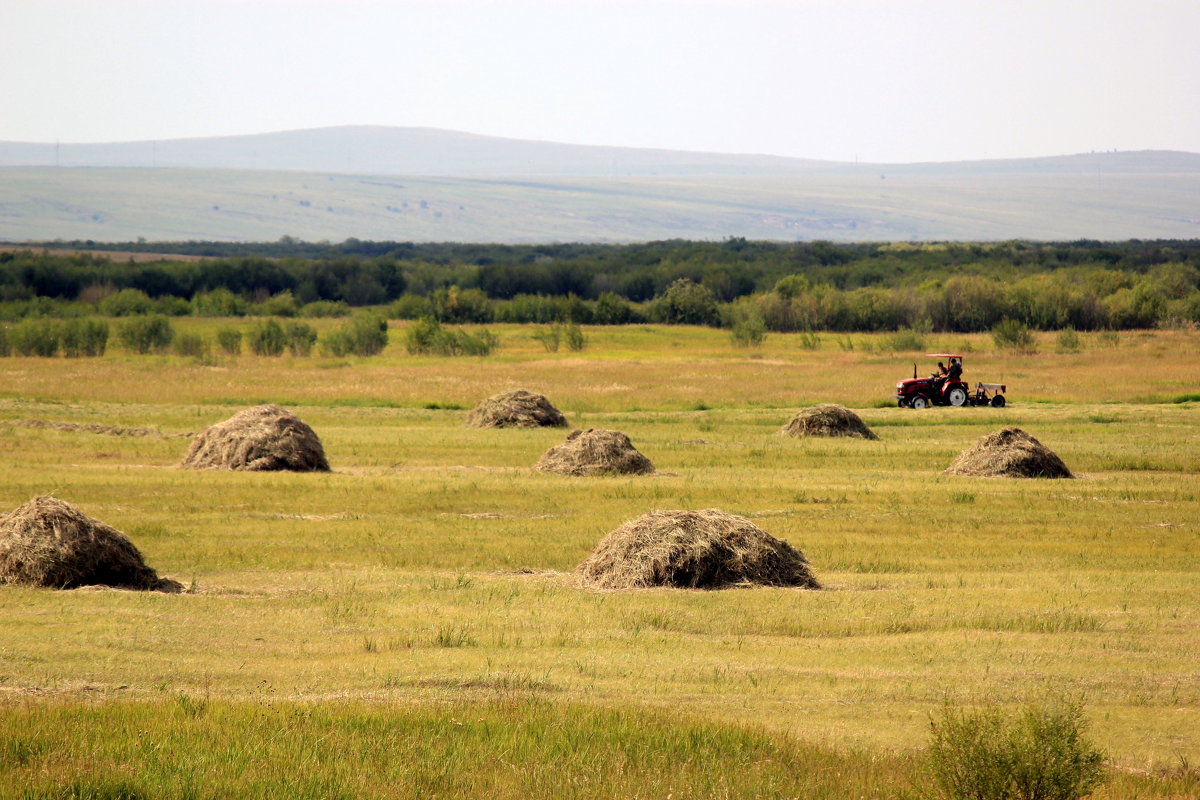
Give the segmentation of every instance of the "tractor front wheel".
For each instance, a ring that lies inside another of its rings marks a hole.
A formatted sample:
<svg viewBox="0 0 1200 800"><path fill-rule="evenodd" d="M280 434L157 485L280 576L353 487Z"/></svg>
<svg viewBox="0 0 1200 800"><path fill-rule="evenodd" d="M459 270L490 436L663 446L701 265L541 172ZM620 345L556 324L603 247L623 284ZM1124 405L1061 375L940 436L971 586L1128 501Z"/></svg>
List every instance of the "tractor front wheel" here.
<svg viewBox="0 0 1200 800"><path fill-rule="evenodd" d="M927 408L929 405L928 399L923 396L917 395L909 400L909 406L914 409L919 410Z"/></svg>
<svg viewBox="0 0 1200 800"><path fill-rule="evenodd" d="M967 397L966 391L961 386L954 386L947 394L947 399L950 405L957 407L962 406L966 403Z"/></svg>
<svg viewBox="0 0 1200 800"><path fill-rule="evenodd" d="M997 408L1001 408L1005 406L1006 402L1004 395L997 395L992 398L991 402L991 406Z"/></svg>

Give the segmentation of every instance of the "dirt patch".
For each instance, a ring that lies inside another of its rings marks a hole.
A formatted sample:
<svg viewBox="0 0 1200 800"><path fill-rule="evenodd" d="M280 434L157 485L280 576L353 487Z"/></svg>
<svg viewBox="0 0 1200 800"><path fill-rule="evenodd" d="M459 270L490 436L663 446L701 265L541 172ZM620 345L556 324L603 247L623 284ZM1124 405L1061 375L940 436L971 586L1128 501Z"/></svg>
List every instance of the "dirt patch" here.
<svg viewBox="0 0 1200 800"><path fill-rule="evenodd" d="M629 521L609 533L588 558L576 568L580 581L585 586L608 589L630 589L663 586L669 587L714 589L738 585L820 588L803 553L762 530L745 518L714 509L698 510L656 510Z"/></svg>
<svg viewBox="0 0 1200 800"><path fill-rule="evenodd" d="M466 423L468 427L492 428L516 427L521 428L544 427L567 427L567 421L562 413L552 405L545 396L522 390L516 390L490 396L469 412Z"/></svg>
<svg viewBox="0 0 1200 800"><path fill-rule="evenodd" d="M212 425L195 438L181 464L181 468L250 471L330 471L320 440L312 428L297 417L279 406L268 404L244 410L223 422Z"/></svg>
<svg viewBox="0 0 1200 800"><path fill-rule="evenodd" d="M944 474L984 477L1050 478L1073 478L1074 476L1059 456L1035 438L1019 428L1005 427L998 431L981 437L974 445L961 453L946 470Z"/></svg>
<svg viewBox="0 0 1200 800"><path fill-rule="evenodd" d="M182 588L178 582L161 578L145 563L141 554L125 534L84 514L62 500L48 496L40 496L0 517L0 582L64 589L98 585L131 589L179 592Z"/></svg>
<svg viewBox="0 0 1200 800"><path fill-rule="evenodd" d="M878 438L855 412L843 406L835 404L820 404L800 411L779 433L794 437L812 436L819 437L853 437L876 441Z"/></svg>
<svg viewBox="0 0 1200 800"><path fill-rule="evenodd" d="M649 459L634 448L628 436L618 431L600 429L574 430L569 434L564 442L547 450L535 465L538 470L574 476L585 476L603 474L649 474L656 471Z"/></svg>

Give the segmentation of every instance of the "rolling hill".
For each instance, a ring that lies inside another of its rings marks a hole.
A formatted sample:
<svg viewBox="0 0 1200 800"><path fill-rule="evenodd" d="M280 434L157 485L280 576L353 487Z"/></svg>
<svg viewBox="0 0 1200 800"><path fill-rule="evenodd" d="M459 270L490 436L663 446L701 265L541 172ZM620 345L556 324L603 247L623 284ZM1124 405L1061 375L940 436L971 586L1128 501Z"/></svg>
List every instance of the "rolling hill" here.
<svg viewBox="0 0 1200 800"><path fill-rule="evenodd" d="M221 138L103 144L0 143L0 240L272 240L287 235L309 240L354 238L423 241L632 241L669 238L713 239L734 236L762 239L929 240L1192 238L1200 235L1200 154L1160 151L1098 153L1030 159L914 164L859 164L774 157L586 146L503 139L430 129L347 127Z"/></svg>

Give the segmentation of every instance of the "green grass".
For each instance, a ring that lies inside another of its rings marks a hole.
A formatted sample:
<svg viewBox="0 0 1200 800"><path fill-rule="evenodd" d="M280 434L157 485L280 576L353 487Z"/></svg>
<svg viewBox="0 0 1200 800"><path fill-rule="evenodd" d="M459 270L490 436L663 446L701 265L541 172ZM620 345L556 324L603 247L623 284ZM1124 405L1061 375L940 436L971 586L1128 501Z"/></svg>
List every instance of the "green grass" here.
<svg viewBox="0 0 1200 800"><path fill-rule="evenodd" d="M1200 677L1194 669L1200 613L1195 597L1200 510L1195 452L1200 406L1105 403L1137 371L1138 347L1040 373L1035 359L1006 367L1032 373L1025 393L1047 400L998 410L862 408L889 369L857 363L858 353L799 350L784 336L769 338L767 359L746 370L720 331L589 330L604 346L567 357L514 348L506 359L408 359L393 352L334 371L311 372L307 359L241 359L202 369L168 358L4 359L7 395L0 403L0 511L49 492L127 533L155 568L191 588L183 595L0 588L0 797L181 796L181 779L196 775L197 796L384 796L417 794L523 796L691 796L918 797L929 716L947 702L1016 708L1049 690L1084 698L1092 736L1111 758L1103 798L1192 798L1200 752ZM652 508L712 508L739 513L806 552L826 590L592 592L578 588L571 572L609 529ZM661 472L653 477L567 478L529 468L564 430L468 430L461 407L514 384L545 390L575 426L622 429ZM321 435L334 472L325 476L178 471L189 435L255 401L283 399ZM1004 423L1030 430L1082 477L1068 481L951 478L940 473L959 450ZM791 439L775 435L802 399L849 402L880 435L880 441ZM154 428L164 435L136 437L12 425L24 418ZM1194 376L1195 338L1163 331L1175 354L1171 381ZM846 378L835 395L820 364L836 353ZM984 350L975 369L1000 370Z"/></svg>

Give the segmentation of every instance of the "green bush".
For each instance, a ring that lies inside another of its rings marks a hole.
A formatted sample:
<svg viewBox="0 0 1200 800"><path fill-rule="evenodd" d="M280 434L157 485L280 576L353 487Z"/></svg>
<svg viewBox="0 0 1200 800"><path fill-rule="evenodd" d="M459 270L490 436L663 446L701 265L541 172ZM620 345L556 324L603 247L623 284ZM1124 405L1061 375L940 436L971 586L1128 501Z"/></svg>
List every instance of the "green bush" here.
<svg viewBox="0 0 1200 800"><path fill-rule="evenodd" d="M382 352L388 341L387 321L381 316L372 312L363 312L321 337L322 348L330 355L340 357L348 355L371 356Z"/></svg>
<svg viewBox="0 0 1200 800"><path fill-rule="evenodd" d="M7 329L2 325L0 325L0 357L8 357L11 353L11 349L7 335Z"/></svg>
<svg viewBox="0 0 1200 800"><path fill-rule="evenodd" d="M242 347L242 342L243 334L239 329L230 327L222 327L216 333L217 345L224 354L232 356L236 356L240 354Z"/></svg>
<svg viewBox="0 0 1200 800"><path fill-rule="evenodd" d="M191 312L191 306L190 302L182 298L172 295L166 295L158 298L155 302L154 311L169 316L188 316Z"/></svg>
<svg viewBox="0 0 1200 800"><path fill-rule="evenodd" d="M285 290L250 307L250 313L257 316L286 317L293 317L297 316L299 308L295 298L290 290Z"/></svg>
<svg viewBox="0 0 1200 800"><path fill-rule="evenodd" d="M564 333L565 342L569 350L573 352L578 352L584 350L587 345L587 340L585 335L577 323L571 322L565 326Z"/></svg>
<svg viewBox="0 0 1200 800"><path fill-rule="evenodd" d="M446 288L436 289L429 298L432 316L440 322L489 322L493 318L491 302L485 293L478 289L461 289L455 285Z"/></svg>
<svg viewBox="0 0 1200 800"><path fill-rule="evenodd" d="M1045 705L1031 705L1015 718L1007 718L994 708L968 711L946 706L938 717L931 721L931 737L928 754L933 781L947 800L1076 800L1088 794L1103 781L1102 754L1085 739L1082 706L1078 702L1053 701Z"/></svg>
<svg viewBox="0 0 1200 800"><path fill-rule="evenodd" d="M419 295L409 293L405 293L388 307L388 317L394 319L418 319L431 315L433 309L428 299Z"/></svg>
<svg viewBox="0 0 1200 800"><path fill-rule="evenodd" d="M1080 338L1077 333L1073 328L1066 328L1059 332L1056 339L1057 351L1060 353L1078 353L1081 349L1081 343Z"/></svg>
<svg viewBox="0 0 1200 800"><path fill-rule="evenodd" d="M556 323L547 327L536 330L532 335L532 338L541 343L547 352L557 352L561 343L562 335L562 329L560 325Z"/></svg>
<svg viewBox="0 0 1200 800"><path fill-rule="evenodd" d="M593 309L593 323L601 325L621 325L645 321L627 300L612 292L604 292L598 298Z"/></svg>
<svg viewBox="0 0 1200 800"><path fill-rule="evenodd" d="M442 327L438 321L430 317L426 317L411 323L405 331L406 347L410 354L419 355L444 355L448 356L463 355L483 356L490 355L499 345L499 337L485 330L472 334L462 330L449 330Z"/></svg>
<svg viewBox="0 0 1200 800"><path fill-rule="evenodd" d="M349 316L351 312L350 306L342 301L322 301L309 302L299 308L297 316L308 318L336 318Z"/></svg>
<svg viewBox="0 0 1200 800"><path fill-rule="evenodd" d="M284 324L284 332L289 352L294 356L309 356L317 339L317 332L313 327L305 323L290 321Z"/></svg>
<svg viewBox="0 0 1200 800"><path fill-rule="evenodd" d="M261 356L278 356L282 354L287 345L287 338L283 328L277 320L272 317L255 324L250 330L247 336L247 341L251 351L255 354Z"/></svg>
<svg viewBox="0 0 1200 800"><path fill-rule="evenodd" d="M222 287L208 292L204 292L194 295L191 301L192 314L196 316L209 317L220 317L243 316L247 313L248 305L245 301L226 288Z"/></svg>
<svg viewBox="0 0 1200 800"><path fill-rule="evenodd" d="M211 356L211 347L209 343L203 336L193 333L185 333L176 336L173 342L172 349L175 354L180 356L207 359Z"/></svg>
<svg viewBox="0 0 1200 800"><path fill-rule="evenodd" d="M1034 336L1026 324L1018 320L1010 318L1005 318L995 325L992 330L993 340L998 348L1005 348L1029 352L1036 352L1036 346Z"/></svg>
<svg viewBox="0 0 1200 800"><path fill-rule="evenodd" d="M920 351L925 349L925 333L914 328L902 327L882 338L881 349L891 352L899 352Z"/></svg>
<svg viewBox="0 0 1200 800"><path fill-rule="evenodd" d="M109 336L109 325L102 320L92 319L73 319L62 323L60 330L60 339L64 357L99 357L105 353Z"/></svg>
<svg viewBox="0 0 1200 800"><path fill-rule="evenodd" d="M155 302L143 291L131 288L125 288L100 300L98 307L99 312L106 316L119 317L149 314L155 309Z"/></svg>
<svg viewBox="0 0 1200 800"><path fill-rule="evenodd" d="M57 354L60 342L59 325L56 321L47 319L24 319L14 325L9 329L7 337L11 350L18 355L25 356L52 357Z"/></svg>
<svg viewBox="0 0 1200 800"><path fill-rule="evenodd" d="M132 352L144 354L164 351L173 341L174 331L167 317L160 315L131 317L121 322L117 330L117 338L124 348Z"/></svg>
<svg viewBox="0 0 1200 800"><path fill-rule="evenodd" d="M715 295L711 289L686 278L681 278L670 284L662 295L654 299L649 305L649 315L653 321L668 324L684 324L717 326L721 320Z"/></svg>
<svg viewBox="0 0 1200 800"><path fill-rule="evenodd" d="M751 298L741 298L722 309L723 323L731 329L731 341L735 347L756 347L761 345L765 339L767 329L763 314L757 303Z"/></svg>

